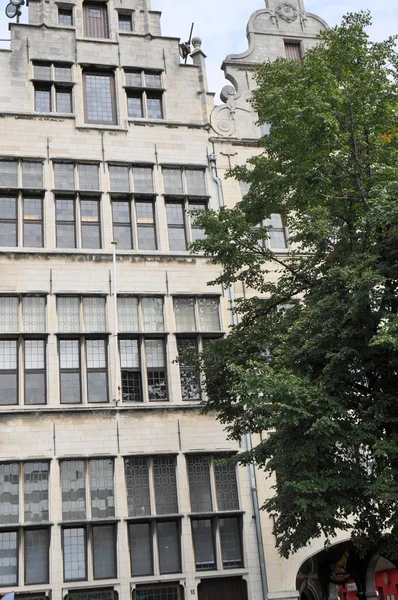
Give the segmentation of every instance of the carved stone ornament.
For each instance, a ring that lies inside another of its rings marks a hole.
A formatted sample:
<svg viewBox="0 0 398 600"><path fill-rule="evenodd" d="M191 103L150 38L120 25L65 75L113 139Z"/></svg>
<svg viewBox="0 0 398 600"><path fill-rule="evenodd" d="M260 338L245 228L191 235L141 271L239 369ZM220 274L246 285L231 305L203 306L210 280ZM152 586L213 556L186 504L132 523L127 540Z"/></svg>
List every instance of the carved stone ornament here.
<svg viewBox="0 0 398 600"><path fill-rule="evenodd" d="M294 6L288 2L282 2L278 7L276 12L280 18L289 23L290 23L296 20L298 16L298 12L295 6Z"/></svg>

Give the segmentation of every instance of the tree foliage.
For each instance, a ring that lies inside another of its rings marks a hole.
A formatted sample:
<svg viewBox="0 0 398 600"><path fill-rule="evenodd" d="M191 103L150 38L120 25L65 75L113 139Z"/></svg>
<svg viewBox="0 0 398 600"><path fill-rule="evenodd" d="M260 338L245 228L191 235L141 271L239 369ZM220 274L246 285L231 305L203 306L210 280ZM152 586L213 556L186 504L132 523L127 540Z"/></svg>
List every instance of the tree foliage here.
<svg viewBox="0 0 398 600"><path fill-rule="evenodd" d="M284 557L321 535L332 538L338 530L346 530L361 551L374 546L390 558L398 557L398 127L398 62L393 37L382 43L371 43L365 29L372 23L369 13L348 14L340 25L321 34L320 44L307 52L304 63L282 59L258 66L253 104L261 122L270 124L270 134L261 139L259 154L229 174L251 185L248 193L235 208L210 211L196 220L206 229L207 238L194 244L195 251L203 252L223 268L217 281L226 287L239 281L256 293L236 302L239 322L225 339L215 341L200 357L208 399L206 410L215 410L232 438L240 439L243 434L269 432L252 452L239 455L242 463L252 459L269 474L276 474L273 497L265 501L265 509L278 514L274 531L280 552ZM268 220L273 212L282 214L289 232L289 252L271 251L264 242L269 236Z"/></svg>

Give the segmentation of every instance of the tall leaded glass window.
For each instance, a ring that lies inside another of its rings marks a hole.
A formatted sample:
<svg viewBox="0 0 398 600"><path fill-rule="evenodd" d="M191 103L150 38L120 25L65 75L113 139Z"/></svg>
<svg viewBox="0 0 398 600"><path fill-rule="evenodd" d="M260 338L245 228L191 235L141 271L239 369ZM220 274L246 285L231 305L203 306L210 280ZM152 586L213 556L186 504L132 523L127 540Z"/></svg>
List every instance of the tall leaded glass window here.
<svg viewBox="0 0 398 600"><path fill-rule="evenodd" d="M113 460L109 459L99 459L97 460L90 460L89 464L90 474L91 508L92 518L105 518L115 516L114 495L114 485Z"/></svg>
<svg viewBox="0 0 398 600"><path fill-rule="evenodd" d="M116 124L115 90L114 87L114 76L110 73L94 73L85 72L84 77L85 101L85 120L89 123L105 123Z"/></svg>

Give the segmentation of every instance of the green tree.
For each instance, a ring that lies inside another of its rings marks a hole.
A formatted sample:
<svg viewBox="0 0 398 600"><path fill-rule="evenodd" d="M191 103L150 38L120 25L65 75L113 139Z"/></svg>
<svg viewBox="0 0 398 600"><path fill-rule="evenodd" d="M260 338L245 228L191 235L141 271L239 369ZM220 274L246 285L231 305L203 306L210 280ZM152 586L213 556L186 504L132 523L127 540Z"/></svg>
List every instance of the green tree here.
<svg viewBox="0 0 398 600"><path fill-rule="evenodd" d="M250 184L250 191L235 208L209 212L198 218L208 237L193 245L223 267L218 284L242 282L257 293L256 297L236 302L239 322L225 339L214 342L201 358L208 401L206 410L215 410L232 438L239 439L245 432L271 432L255 447L252 456L242 452L239 458L244 462L252 458L267 474L277 474L273 497L265 502L265 509L279 514L274 530L281 555L286 556L323 534L330 539L337 530L348 530L354 543L363 551L373 547L393 559L398 557L398 132L398 61L393 37L382 43L371 43L365 30L371 23L370 13L347 14L341 25L321 34L320 44L307 52L304 63L282 59L258 66L253 104L261 122L270 124L270 134L261 139L259 154L229 174ZM289 232L289 253L272 252L263 241L270 235L267 221L274 212L282 214Z"/></svg>

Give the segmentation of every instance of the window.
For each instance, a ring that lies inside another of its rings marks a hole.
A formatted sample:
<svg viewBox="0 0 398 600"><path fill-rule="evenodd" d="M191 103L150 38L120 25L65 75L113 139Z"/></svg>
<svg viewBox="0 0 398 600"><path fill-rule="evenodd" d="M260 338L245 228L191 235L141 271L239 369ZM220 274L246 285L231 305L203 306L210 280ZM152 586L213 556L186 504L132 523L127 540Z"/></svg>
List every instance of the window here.
<svg viewBox="0 0 398 600"><path fill-rule="evenodd" d="M290 60L297 60L302 61L303 56L302 58L301 43L299 42L288 42L286 41L284 42L286 58Z"/></svg>
<svg viewBox="0 0 398 600"><path fill-rule="evenodd" d="M219 298L215 297L174 297L173 302L176 325L178 355L179 353L181 393L183 401L202 400L199 373L193 364L195 356L201 351L206 340L214 338L217 332L221 332Z"/></svg>
<svg viewBox="0 0 398 600"><path fill-rule="evenodd" d="M163 110L163 95L164 91L162 87L162 73L154 71L130 70L125 70L126 88L128 111L128 116L135 119L140 118L157 119L164 119Z"/></svg>
<svg viewBox="0 0 398 600"><path fill-rule="evenodd" d="M21 245L28 247L43 247L43 200L42 195L38 195L38 191L43 189L43 162L28 160L0 160L0 245L14 247ZM20 214L24 217L19 221ZM11 194L5 190L12 190ZM23 191L17 191L22 187Z"/></svg>
<svg viewBox="0 0 398 600"><path fill-rule="evenodd" d="M34 69L35 111L40 112L72 113L72 89L73 85L72 78L71 65L62 63L34 62Z"/></svg>
<svg viewBox="0 0 398 600"><path fill-rule="evenodd" d="M137 586L133 593L133 600L181 600L185 597L182 591L181 593L181 586L166 584L159 584L151 587L145 586Z"/></svg>
<svg viewBox="0 0 398 600"><path fill-rule="evenodd" d="M221 547L222 565L223 569L243 567L241 524L239 512L239 500L235 466L226 460L223 456L215 457L207 455L189 455L187 459L189 486L192 512L197 514L191 517L192 531L195 555L196 567L197 571L217 569L215 547L217 538ZM200 518L200 514L207 514Z"/></svg>
<svg viewBox="0 0 398 600"><path fill-rule="evenodd" d="M58 10L58 22L60 26L73 26L73 9L71 8L63 8L59 7Z"/></svg>
<svg viewBox="0 0 398 600"><path fill-rule="evenodd" d="M115 93L114 77L113 73L86 72L83 74L84 80L85 108L85 119L87 123L110 124L117 124L116 116Z"/></svg>
<svg viewBox="0 0 398 600"><path fill-rule="evenodd" d="M18 585L18 564L19 548L21 544L24 549L24 585L49 583L49 528L43 525L49 521L48 487L49 469L49 462L39 461L22 463L0 463L0 523L11 527L18 524L18 529L4 531L0 531L0 585ZM22 498L23 514L19 514L20 498Z"/></svg>
<svg viewBox="0 0 398 600"><path fill-rule="evenodd" d="M55 202L56 216L56 230L57 248L73 248L96 249L101 248L101 234L100 201L98 195L92 193L99 190L99 169L97 164L83 163L54 163L54 182L56 190L64 190L71 191L79 188L80 192L76 194L64 195L56 192Z"/></svg>
<svg viewBox="0 0 398 600"><path fill-rule="evenodd" d="M64 581L84 580L89 577L88 564L92 564L93 578L98 579L112 578L117 576L116 561L116 527L115 523L106 522L107 519L113 519L115 515L114 500L114 466L113 459L67 460L61 462L62 516L64 523L62 540L64 564ZM84 521L80 526L68 526L67 521ZM87 556L90 550L92 554L92 561L88 561ZM97 519L93 523L90 519Z"/></svg>
<svg viewBox="0 0 398 600"><path fill-rule="evenodd" d="M119 31L124 32L129 32L133 31L133 17L132 13L120 13L119 11L118 17L119 27Z"/></svg>
<svg viewBox="0 0 398 600"><path fill-rule="evenodd" d="M149 575L154 573L154 557L158 556L158 562L156 570L163 574L181 572L180 541L180 521L169 517L178 513L178 506L175 464L175 458L168 456L150 458L146 457L125 458L125 470L128 501L128 513L131 520L129 524L129 538L132 576ZM155 515L154 519L144 520L151 515ZM167 521L164 515L168 515Z"/></svg>
<svg viewBox="0 0 398 600"><path fill-rule="evenodd" d="M0 332L7 337L0 338L0 405L14 405L18 404L33 405L46 404L46 338L37 336L45 333L45 298L37 296L0 296ZM19 382L22 378L22 397L19 397Z"/></svg>
<svg viewBox="0 0 398 600"><path fill-rule="evenodd" d="M57 296L58 329L60 333L59 346L60 384L61 403L72 404L85 402L92 403L103 403L108 401L107 346L105 311L105 298L90 296L85 297L69 296ZM61 334L74 334L73 337L64 338ZM78 332L84 332L77 337Z"/></svg>
<svg viewBox="0 0 398 600"><path fill-rule="evenodd" d="M205 177L205 172L203 169L181 168L169 168L163 167L163 173L164 189L166 197L166 210L168 229L169 249L173 251L186 251L188 243L204 237L204 231L196 225L196 215L205 210L207 205Z"/></svg>
<svg viewBox="0 0 398 600"><path fill-rule="evenodd" d="M113 231L114 239L118 244L118 249L157 250L155 216L155 202L152 167L133 165L109 165L109 169L112 198ZM132 196L129 192L133 192Z"/></svg>
<svg viewBox="0 0 398 600"><path fill-rule="evenodd" d="M109 32L108 21L107 8L105 3L101 3L83 2L84 24L84 32L86 37L101 38L109 38Z"/></svg>
<svg viewBox="0 0 398 600"><path fill-rule="evenodd" d="M167 391L167 375L164 337L159 337L164 330L163 297L150 297L118 296L118 315L120 339L119 339L123 402L164 401L168 400Z"/></svg>
<svg viewBox="0 0 398 600"><path fill-rule="evenodd" d="M264 226L269 228L267 245L272 249L279 249L288 248L286 230L281 214L272 213L269 219L260 223L257 227ZM241 181L240 184L242 198L249 192L250 184ZM258 242L260 246L264 246L264 240L260 239Z"/></svg>

